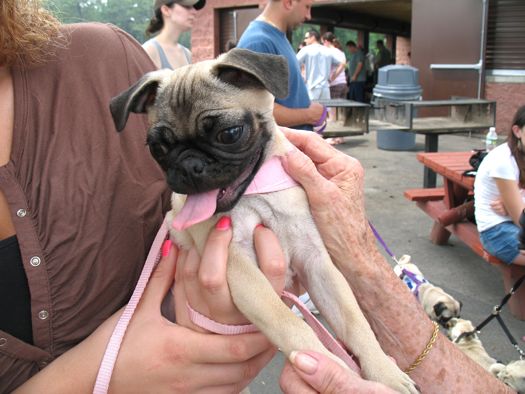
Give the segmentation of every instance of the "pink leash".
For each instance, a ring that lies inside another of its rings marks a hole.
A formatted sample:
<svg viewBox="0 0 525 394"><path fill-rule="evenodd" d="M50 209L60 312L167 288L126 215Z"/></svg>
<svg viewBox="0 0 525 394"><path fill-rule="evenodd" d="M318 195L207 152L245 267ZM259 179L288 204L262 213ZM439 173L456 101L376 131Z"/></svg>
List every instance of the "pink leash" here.
<svg viewBox="0 0 525 394"><path fill-rule="evenodd" d="M361 370L340 342L336 340L324 326L311 312L301 300L293 294L286 291L281 292L281 298L291 301L299 310L302 314L307 324L311 327L325 347L331 352L342 360L353 370L359 374ZM239 325L229 325L220 323L212 320L196 311L187 303L186 305L188 313L192 322L198 326L214 333L224 335L234 335L248 333L259 332L258 328L253 324Z"/></svg>
<svg viewBox="0 0 525 394"><path fill-rule="evenodd" d="M306 322L314 331L322 343L328 350L346 363L348 367L360 375L360 368L353 359L353 358L339 341L337 341L318 319L314 316L302 301L295 295L286 291L283 291L280 296L284 299L290 300L299 310L302 314Z"/></svg>
<svg viewBox="0 0 525 394"><path fill-rule="evenodd" d="M96 394L103 394L107 393L112 374L121 344L128 325L139 302L142 295L153 270L160 260L160 253L162 245L166 238L168 233L167 221L165 219L156 236L149 252L144 266L137 284L132 295L119 320L112 334L99 369L93 392Z"/></svg>

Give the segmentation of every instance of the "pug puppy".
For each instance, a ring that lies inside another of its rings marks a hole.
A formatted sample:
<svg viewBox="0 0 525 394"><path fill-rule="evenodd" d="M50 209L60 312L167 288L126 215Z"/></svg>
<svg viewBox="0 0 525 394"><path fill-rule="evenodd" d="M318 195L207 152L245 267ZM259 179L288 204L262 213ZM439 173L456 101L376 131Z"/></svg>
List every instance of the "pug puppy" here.
<svg viewBox="0 0 525 394"><path fill-rule="evenodd" d="M430 283L426 283L421 285L419 289L418 298L428 316L433 320L439 323L441 326L446 327L448 321L453 318L459 318L462 304L441 288Z"/></svg>
<svg viewBox="0 0 525 394"><path fill-rule="evenodd" d="M417 297L427 314L432 320L437 322L444 327L447 328L447 322L452 318L460 316L462 303L447 293L441 288L427 281L417 265L411 262L411 256L407 255L402 255L394 268L395 273L405 282L410 282L406 284ZM414 283L414 280L407 276L404 271L408 271L414 275L420 283Z"/></svg>
<svg viewBox="0 0 525 394"><path fill-rule="evenodd" d="M487 352L475 331L474 333L475 328L471 321L458 318L452 318L448 323L448 334L449 339L468 356L488 371L490 371L491 366L497 362L497 360L491 357ZM461 334L465 333L465 332L470 334L464 336L457 341Z"/></svg>
<svg viewBox="0 0 525 394"><path fill-rule="evenodd" d="M521 394L525 393L525 360L517 360L513 361L506 365L499 363L493 364L489 369L490 372L504 383Z"/></svg>
<svg viewBox="0 0 525 394"><path fill-rule="evenodd" d="M285 154L291 147L272 117L274 97L287 97L288 67L284 57L260 54L242 49L234 49L214 60L201 62L171 71L165 70L149 73L127 90L112 100L110 107L118 131L124 129L129 113L148 113L150 126L147 136L147 143L154 157L166 173L167 182L173 192L171 217L176 228L170 228L171 238L182 248L196 247L201 254L209 232L223 214L229 215L234 223L227 270L227 279L233 301L239 310L288 356L292 351L313 350L326 355L344 366L343 362L324 347L310 327L284 304L258 268L252 239L254 227L260 223L272 230L280 240L288 266L287 284L298 278L338 337L358 359L364 377L382 383L402 393L417 393L411 379L383 352L345 279L333 264L312 218L305 192L297 185L282 190L259 194L243 195L261 167Z"/></svg>

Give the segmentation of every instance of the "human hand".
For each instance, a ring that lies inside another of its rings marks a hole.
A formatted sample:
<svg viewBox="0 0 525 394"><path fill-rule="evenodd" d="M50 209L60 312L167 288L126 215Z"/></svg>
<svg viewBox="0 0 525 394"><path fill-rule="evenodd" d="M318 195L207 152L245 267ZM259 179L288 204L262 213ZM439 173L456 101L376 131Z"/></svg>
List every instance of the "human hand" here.
<svg viewBox="0 0 525 394"><path fill-rule="evenodd" d="M505 207L501 198L498 198L498 199L491 201L490 206L493 211L502 216L508 216L508 212Z"/></svg>
<svg viewBox="0 0 525 394"><path fill-rule="evenodd" d="M189 319L186 312L186 299L193 309L215 321L225 324L248 324L246 318L237 310L231 298L226 276L229 245L232 238L231 223L229 217L222 217L209 235L201 258L195 248L182 252L177 264L177 270L175 292L177 322L187 327L203 331L200 327L195 326ZM260 269L265 275L276 292L280 294L284 288L286 271L284 255L277 238L270 230L261 225L254 228L254 244Z"/></svg>
<svg viewBox="0 0 525 394"><path fill-rule="evenodd" d="M379 394L396 393L393 390L379 383L368 381L363 379L354 372L343 368L333 360L321 354L311 351L305 352L292 352L290 357L291 361L287 361L283 369L280 379L280 386L284 393L288 394L301 393L330 393L335 394L342 393L375 393Z"/></svg>
<svg viewBox="0 0 525 394"><path fill-rule="evenodd" d="M282 128L286 136L298 149L290 151L282 160L285 170L304 188L308 198L312 214L329 253L342 272L356 266L347 262L361 261L364 265L369 259L369 252L376 250L375 241L369 227L365 213L363 188L364 182L364 171L360 163L355 159L335 149L314 133ZM345 275L348 280L350 275Z"/></svg>
<svg viewBox="0 0 525 394"><path fill-rule="evenodd" d="M322 116L324 111L324 106L321 104L312 101L308 109L308 124L309 124L313 125L318 123Z"/></svg>
<svg viewBox="0 0 525 394"><path fill-rule="evenodd" d="M247 385L273 356L276 350L261 333L226 336L199 332L169 321L161 313L160 307L173 282L177 252L174 246L167 256L163 258L154 272L127 330L112 378L110 389L115 392L139 393L144 392L192 392L211 391L219 393L239 392ZM177 277L183 276L177 272Z"/></svg>

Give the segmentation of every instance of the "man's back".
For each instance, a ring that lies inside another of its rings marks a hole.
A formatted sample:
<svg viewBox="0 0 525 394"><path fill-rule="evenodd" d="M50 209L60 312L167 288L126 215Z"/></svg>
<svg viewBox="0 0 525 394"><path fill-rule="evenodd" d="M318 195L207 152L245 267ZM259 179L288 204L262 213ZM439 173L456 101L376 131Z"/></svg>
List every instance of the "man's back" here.
<svg viewBox="0 0 525 394"><path fill-rule="evenodd" d="M302 48L297 55L297 58L300 64L304 64L306 73L306 82L308 89L325 88L329 86L329 79L332 65L336 65L340 63L335 57L332 51L326 47L318 43L312 44Z"/></svg>

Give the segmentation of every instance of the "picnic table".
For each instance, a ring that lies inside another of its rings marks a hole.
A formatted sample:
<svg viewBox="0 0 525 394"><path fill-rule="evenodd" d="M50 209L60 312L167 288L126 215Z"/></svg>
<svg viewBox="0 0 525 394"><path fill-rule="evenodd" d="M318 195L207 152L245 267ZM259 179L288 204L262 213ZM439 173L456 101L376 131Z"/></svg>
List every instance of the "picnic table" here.
<svg viewBox="0 0 525 394"><path fill-rule="evenodd" d="M474 152L424 152L418 153L417 158L423 165L443 177L443 187L425 187L421 189L407 189L404 194L407 199L415 201L418 207L434 220L430 235L431 241L438 245L444 245L448 243L449 237L453 234L489 263L499 268L503 278L505 292L509 291L514 283L525 274L525 267L506 264L494 256L490 255L482 246L476 226L473 222L465 220L443 226L439 220L444 213L463 204L469 195L473 197L474 187L474 177L464 175L464 171L472 169L469 163L469 159ZM525 320L525 287L521 287L509 301L509 309L514 316L521 320Z"/></svg>
<svg viewBox="0 0 525 394"><path fill-rule="evenodd" d="M336 114L335 119L328 119L327 126L322 135L326 138L362 135L369 132L369 113L370 107L368 104L345 99L323 99L315 101L329 108L336 108Z"/></svg>

